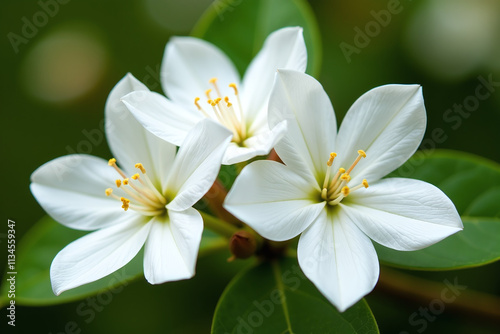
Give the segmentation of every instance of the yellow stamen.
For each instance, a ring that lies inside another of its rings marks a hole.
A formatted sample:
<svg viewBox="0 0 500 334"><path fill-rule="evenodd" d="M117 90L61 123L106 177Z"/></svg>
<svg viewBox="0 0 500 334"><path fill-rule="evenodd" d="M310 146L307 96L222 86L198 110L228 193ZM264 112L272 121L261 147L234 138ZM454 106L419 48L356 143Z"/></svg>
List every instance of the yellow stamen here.
<svg viewBox="0 0 500 334"><path fill-rule="evenodd" d="M140 175L137 173L133 175L132 174L132 179L135 180L139 179Z"/></svg>
<svg viewBox="0 0 500 334"><path fill-rule="evenodd" d="M238 91L237 87L235 83L230 83L229 86L230 87L234 89L235 96L236 95L238 95Z"/></svg>
<svg viewBox="0 0 500 334"><path fill-rule="evenodd" d="M121 197L120 199L122 202L123 203L122 208L123 208L125 212L126 211L129 209L130 205L130 200L126 199L128 198Z"/></svg>
<svg viewBox="0 0 500 334"><path fill-rule="evenodd" d="M213 89L207 89L205 92L205 93L207 97L207 99L211 99L210 94L212 90Z"/></svg>
<svg viewBox="0 0 500 334"><path fill-rule="evenodd" d="M344 186L341 191L344 196L345 197L349 194L350 190L348 186Z"/></svg>
<svg viewBox="0 0 500 334"><path fill-rule="evenodd" d="M139 170L144 174L146 174L146 171L142 164L143 163L137 163L135 164L135 168L141 169Z"/></svg>
<svg viewBox="0 0 500 334"><path fill-rule="evenodd" d="M351 178L349 174L345 173L340 177L343 181L349 182Z"/></svg>
<svg viewBox="0 0 500 334"><path fill-rule="evenodd" d="M368 183L366 179L363 179L362 183L352 188L351 191L352 192L363 187L366 188L368 188Z"/></svg>
<svg viewBox="0 0 500 334"><path fill-rule="evenodd" d="M326 199L327 189L329 181L331 171L331 167L334 159L337 155L335 152L331 152L330 155L329 159L327 162L327 169L326 174L323 185L322 196L325 200Z"/></svg>
<svg viewBox="0 0 500 334"><path fill-rule="evenodd" d="M219 98L221 95L220 91L216 83L217 82L217 78L215 76L213 79L212 77L209 81L214 87Z"/></svg>
<svg viewBox="0 0 500 334"><path fill-rule="evenodd" d="M362 150L358 150L358 156L349 169L348 168L347 174L351 174L350 173L358 163L361 159L362 158L366 158L366 153Z"/></svg>
<svg viewBox="0 0 500 334"><path fill-rule="evenodd" d="M115 182L117 187L119 188L122 184L121 180L119 179L118 178Z"/></svg>
<svg viewBox="0 0 500 334"><path fill-rule="evenodd" d="M123 181L124 186L125 185L128 185L129 183L129 179L127 178L126 177Z"/></svg>
<svg viewBox="0 0 500 334"><path fill-rule="evenodd" d="M124 178L126 177L125 173L116 165L116 159L114 158L112 158L108 160L108 165L111 166Z"/></svg>
<svg viewBox="0 0 500 334"><path fill-rule="evenodd" d="M107 188L105 191L106 196L110 196L112 194L113 190L112 188Z"/></svg>
<svg viewBox="0 0 500 334"><path fill-rule="evenodd" d="M201 110L201 107L198 102L199 102L200 98L198 97L197 96L194 100L194 103L198 109L199 110Z"/></svg>

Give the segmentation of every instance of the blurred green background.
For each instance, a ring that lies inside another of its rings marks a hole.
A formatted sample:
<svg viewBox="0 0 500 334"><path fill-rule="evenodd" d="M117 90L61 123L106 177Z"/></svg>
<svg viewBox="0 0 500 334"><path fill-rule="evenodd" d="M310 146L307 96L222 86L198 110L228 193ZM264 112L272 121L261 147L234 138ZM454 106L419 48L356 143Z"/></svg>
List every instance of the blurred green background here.
<svg viewBox="0 0 500 334"><path fill-rule="evenodd" d="M187 35L208 5L222 6L231 0L138 0L134 1L56 0L27 1L3 0L0 13L1 45L1 135L2 183L1 201L4 225L0 230L0 246L4 255L7 219L16 220L17 241L44 213L29 192L29 176L38 166L61 155L78 152L109 158L110 154L102 134L103 109L109 90L129 71L153 90L161 91L158 74L165 44L171 35ZM500 7L497 0L347 1L310 0L310 5L318 20L323 44L323 62L319 79L332 100L339 123L352 103L362 94L373 87L390 83L417 83L422 85L429 122L423 149L446 148L469 152L500 162ZM111 297L48 307L17 307L17 331L28 333L208 333L217 300L229 280L243 264L227 264L224 259L230 255L226 252L200 259L194 280L151 286L139 279ZM409 318L421 308L428 308L431 300L415 300L376 289L367 299L377 319L382 333L472 333L498 333L500 321L462 313L451 305L425 325L412 323ZM472 289L500 295L500 265L496 263L481 268L439 273L418 273L418 275L439 282L455 279ZM220 12L219 19L231 15L231 8L238 5L239 0ZM6 327L6 318L2 309L1 326ZM214 272L212 264L215 260L221 269ZM0 261L3 267L6 261L3 255Z"/></svg>

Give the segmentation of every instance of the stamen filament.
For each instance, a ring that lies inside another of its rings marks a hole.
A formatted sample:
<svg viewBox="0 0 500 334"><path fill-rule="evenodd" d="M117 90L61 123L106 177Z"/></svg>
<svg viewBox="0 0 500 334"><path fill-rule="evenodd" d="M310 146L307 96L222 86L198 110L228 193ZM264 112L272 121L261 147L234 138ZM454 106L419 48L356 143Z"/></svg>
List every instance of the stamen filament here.
<svg viewBox="0 0 500 334"><path fill-rule="evenodd" d="M346 174L350 174L350 173L361 159L366 157L366 153L362 150L358 150L358 156L351 166L347 171Z"/></svg>
<svg viewBox="0 0 500 334"><path fill-rule="evenodd" d="M113 167L122 177L122 178L126 178L126 176L124 172L116 165L116 159L114 158L110 158L108 162L108 165Z"/></svg>
<svg viewBox="0 0 500 334"><path fill-rule="evenodd" d="M242 125L241 134L242 132L242 137L245 138L246 136L246 128L245 124L246 124L242 106L239 96L237 87L235 83L230 83L229 86L230 87L234 89L235 96L236 96L239 109L240 117L240 122Z"/></svg>
<svg viewBox="0 0 500 334"><path fill-rule="evenodd" d="M202 108L198 102L201 99L198 97L196 97L194 101L195 104L199 111L201 111L204 115L205 117L210 118L210 117L206 111Z"/></svg>
<svg viewBox="0 0 500 334"><path fill-rule="evenodd" d="M213 79L212 77L209 81L214 87L219 98L221 97L221 94L219 89L216 83L218 79L215 76Z"/></svg>

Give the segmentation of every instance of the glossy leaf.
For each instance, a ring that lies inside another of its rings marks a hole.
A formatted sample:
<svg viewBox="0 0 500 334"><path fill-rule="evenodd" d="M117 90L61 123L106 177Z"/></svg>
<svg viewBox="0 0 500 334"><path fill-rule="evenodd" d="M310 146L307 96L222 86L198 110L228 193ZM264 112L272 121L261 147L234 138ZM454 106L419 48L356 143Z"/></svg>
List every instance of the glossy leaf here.
<svg viewBox="0 0 500 334"><path fill-rule="evenodd" d="M143 255L142 251L129 263L119 270L99 280L65 292L56 297L52 291L49 274L51 263L56 254L69 243L86 234L86 232L68 229L47 216L36 223L28 233L19 241L16 256L16 303L20 305L50 305L68 302L84 298L114 288L127 284L132 280L143 275ZM227 241L210 231L205 230L200 246L200 255L225 246ZM2 284L0 305L4 303L7 299L8 285Z"/></svg>
<svg viewBox="0 0 500 334"><path fill-rule="evenodd" d="M272 32L280 28L288 26L300 26L304 28L304 37L308 52L308 58L307 73L318 76L321 63L321 41L318 26L313 13L307 2L303 0L229 0L225 1L215 1L196 25L192 32L193 36L202 38L215 44L227 53L242 74L250 62L260 49L266 37Z"/></svg>
<svg viewBox="0 0 500 334"><path fill-rule="evenodd" d="M492 262L500 259L500 165L480 157L460 152L437 150L431 153L425 152L417 154L404 165L389 176L407 177L418 179L434 184L447 194L454 203L462 218L465 229L432 246L418 251L408 252L400 252L375 244L381 262L402 268L428 270L446 270L478 266Z"/></svg>
<svg viewBox="0 0 500 334"><path fill-rule="evenodd" d="M212 333L216 334L237 333L331 333L379 333L374 317L366 302L362 300L343 313L338 312L336 308L322 296L310 281L304 276L299 267L296 259L286 258L279 261L261 263L256 266L240 272L227 287L220 299L216 308L212 329Z"/></svg>

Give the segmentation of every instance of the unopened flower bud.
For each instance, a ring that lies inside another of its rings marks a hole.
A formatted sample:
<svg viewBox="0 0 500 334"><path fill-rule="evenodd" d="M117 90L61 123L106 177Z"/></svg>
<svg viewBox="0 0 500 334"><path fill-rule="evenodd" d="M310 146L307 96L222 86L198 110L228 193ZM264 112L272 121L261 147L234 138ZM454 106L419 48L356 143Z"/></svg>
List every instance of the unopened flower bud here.
<svg viewBox="0 0 500 334"><path fill-rule="evenodd" d="M229 242L229 248L233 256L230 260L233 260L234 258L245 259L251 256L255 253L257 246L256 240L254 236L250 233L246 231L238 231L233 234Z"/></svg>

